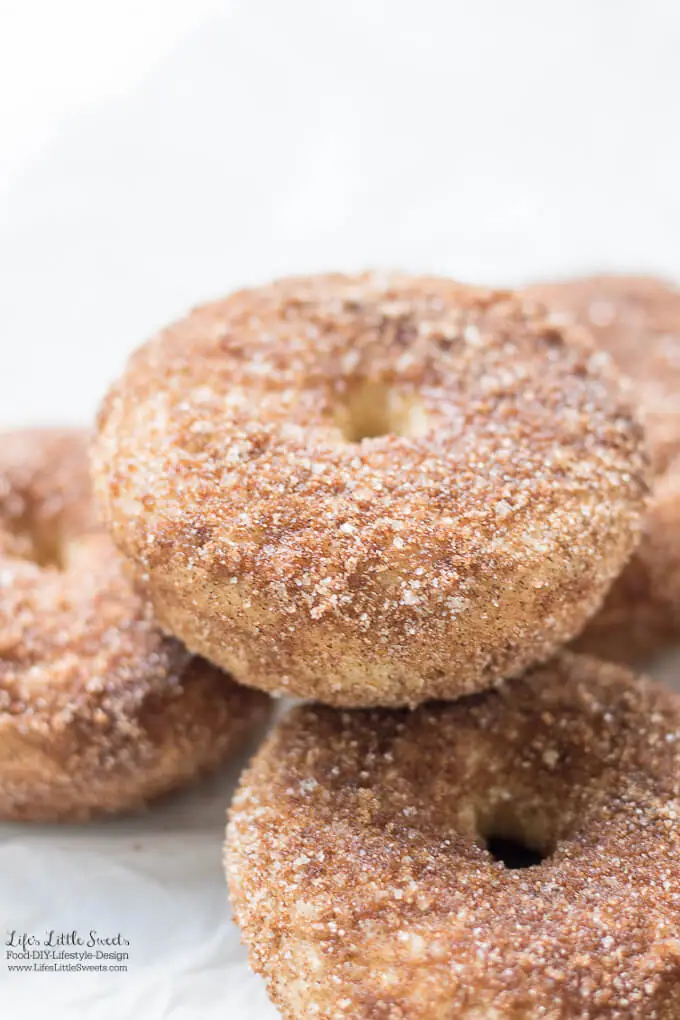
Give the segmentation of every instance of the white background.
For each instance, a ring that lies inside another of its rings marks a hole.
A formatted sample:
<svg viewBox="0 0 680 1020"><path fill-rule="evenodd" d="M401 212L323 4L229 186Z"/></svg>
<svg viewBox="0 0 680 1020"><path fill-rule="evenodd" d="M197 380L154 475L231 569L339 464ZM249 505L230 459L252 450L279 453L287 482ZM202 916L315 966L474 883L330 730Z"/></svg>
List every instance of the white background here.
<svg viewBox="0 0 680 1020"><path fill-rule="evenodd" d="M318 269L392 266L500 283L601 268L661 271L680 277L680 59L680 7L675 0L411 0L116 0L0 0L0 425L89 421L106 386L137 342L194 302L276 274ZM256 979L248 978L226 903L218 856L228 779L136 822L116 823L85 831L0 830L0 926L114 927L133 940L131 973L118 979L69 975L10 979L0 967L0 1017L21 1020L49 1008L51 1017L182 1018L260 1020L274 1016Z"/></svg>

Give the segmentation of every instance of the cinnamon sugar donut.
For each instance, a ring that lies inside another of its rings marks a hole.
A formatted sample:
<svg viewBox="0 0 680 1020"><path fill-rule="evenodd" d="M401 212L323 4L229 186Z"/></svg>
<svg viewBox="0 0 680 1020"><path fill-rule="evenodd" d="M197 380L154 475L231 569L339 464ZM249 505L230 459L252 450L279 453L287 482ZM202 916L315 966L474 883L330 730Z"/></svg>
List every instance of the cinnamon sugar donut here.
<svg viewBox="0 0 680 1020"><path fill-rule="evenodd" d="M271 997L287 1020L481 1020L568 1020L677 1020L680 1004L680 698L620 667L581 656L567 654L500 688L450 704L432 703L410 713L380 710L339 713L317 705L296 708L280 723L243 778L231 810L225 859L232 901L255 970L265 977Z"/></svg>
<svg viewBox="0 0 680 1020"><path fill-rule="evenodd" d="M651 457L657 473L641 543L604 602L603 608L593 619L575 645L581 650L632 664L680 640L680 289L665 281L642 277L600 276L532 287L527 293L548 305L559 322L587 326L597 343L629 377L647 431Z"/></svg>
<svg viewBox="0 0 680 1020"><path fill-rule="evenodd" d="M526 295L549 307L555 324L571 328L576 325L587 328L599 348L609 353L617 366L630 380L646 433L655 470L663 472L680 453L680 289L668 281L649 277L599 275L590 277L534 285L525 291Z"/></svg>
<svg viewBox="0 0 680 1020"><path fill-rule="evenodd" d="M641 542L627 565L608 593L601 608L574 643L575 649L634 666L680 643L680 456L654 483L652 497L644 524Z"/></svg>
<svg viewBox="0 0 680 1020"><path fill-rule="evenodd" d="M144 602L133 592L110 541L93 522L85 437L80 431L25 431L0 435L0 818L26 820L84 820L93 815L134 809L219 764L267 714L267 698L243 688L200 659L192 658L177 641L163 637Z"/></svg>
<svg viewBox="0 0 680 1020"><path fill-rule="evenodd" d="M288 279L199 308L139 349L103 405L93 459L98 496L118 547L137 569L163 627L252 686L348 706L414 704L433 697L453 697L487 686L549 655L581 628L628 557L637 537L645 487L640 432L620 394L618 379L577 331L559 330L511 294L476 290L441 279L369 275Z"/></svg>

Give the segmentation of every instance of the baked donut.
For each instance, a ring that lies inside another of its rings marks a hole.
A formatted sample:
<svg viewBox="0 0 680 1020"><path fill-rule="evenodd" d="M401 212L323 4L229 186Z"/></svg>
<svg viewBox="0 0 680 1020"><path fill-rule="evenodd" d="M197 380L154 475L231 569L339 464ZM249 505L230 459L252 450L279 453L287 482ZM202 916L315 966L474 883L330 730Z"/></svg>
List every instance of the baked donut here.
<svg viewBox="0 0 680 1020"><path fill-rule="evenodd" d="M23 820L85 820L91 816L134 809L218 765L266 717L268 701L262 694L242 688L203 660L191 657L177 641L163 637L146 604L133 592L110 541L93 520L85 435L78 431L23 431L0 435L0 818Z"/></svg>
<svg viewBox="0 0 680 1020"><path fill-rule="evenodd" d="M163 626L248 685L345 706L414 704L435 697L450 698L485 687L549 655L582 628L634 547L644 502L645 470L640 431L620 393L618 378L578 331L559 330L513 295L473 289L443 279L369 275L288 279L202 307L140 348L102 406L93 468L99 500L118 547L134 566Z"/></svg>
<svg viewBox="0 0 680 1020"><path fill-rule="evenodd" d="M607 596L601 611L594 617L576 643L576 648L622 662L637 663L680 640L680 290L669 282L643 277L599 276L531 287L528 294L550 307L557 322L587 326L599 347L608 352L617 366L628 375L647 433L651 456L657 475L640 545Z"/></svg>
<svg viewBox="0 0 680 1020"><path fill-rule="evenodd" d="M287 1020L452 1020L532 1020L540 1018L592 1020L676 1020L680 1008L680 697L615 665L567 653L505 686L449 704L433 703L409 712L382 711L340 712L314 705L294 709L278 726L243 777L231 811L225 865L234 909L255 970L265 977L271 997Z"/></svg>
<svg viewBox="0 0 680 1020"><path fill-rule="evenodd" d="M573 645L577 650L631 665L643 664L680 641L680 456L656 480L645 521L641 542L628 563L609 591L600 610L589 622Z"/></svg>
<svg viewBox="0 0 680 1020"><path fill-rule="evenodd" d="M588 277L534 285L525 291L526 296L550 307L554 324L570 328L576 325L586 328L600 349L609 353L617 366L630 380L645 430L655 471L664 471L680 453L680 289L670 282L658 278L616 275L597 275Z"/></svg>

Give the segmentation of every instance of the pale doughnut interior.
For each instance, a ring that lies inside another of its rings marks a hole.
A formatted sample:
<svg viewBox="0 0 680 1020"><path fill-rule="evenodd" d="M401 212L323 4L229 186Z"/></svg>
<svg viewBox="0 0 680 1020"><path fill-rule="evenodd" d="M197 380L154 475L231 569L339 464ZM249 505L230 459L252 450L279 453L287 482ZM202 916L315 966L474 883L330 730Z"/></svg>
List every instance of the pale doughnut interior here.
<svg viewBox="0 0 680 1020"><path fill-rule="evenodd" d="M356 444L363 440L387 435L413 438L424 435L428 428L428 420L424 405L411 395L407 396L381 382L364 380L349 391L346 401L337 413L337 422L345 440Z"/></svg>

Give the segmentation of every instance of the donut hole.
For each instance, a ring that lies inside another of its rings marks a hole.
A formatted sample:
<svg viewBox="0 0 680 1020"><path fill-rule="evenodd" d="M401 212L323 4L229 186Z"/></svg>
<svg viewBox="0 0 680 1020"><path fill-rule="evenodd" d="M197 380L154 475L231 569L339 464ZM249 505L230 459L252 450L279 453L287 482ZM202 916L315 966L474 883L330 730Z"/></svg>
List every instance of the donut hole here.
<svg viewBox="0 0 680 1020"><path fill-rule="evenodd" d="M407 397L392 389L384 383L366 381L353 387L348 393L346 401L337 413L338 424L344 439L349 443L358 444L364 440L387 436L413 438L424 434L427 430L427 419L424 407L417 398Z"/></svg>
<svg viewBox="0 0 680 1020"><path fill-rule="evenodd" d="M511 870L533 867L540 865L546 857L541 851L520 840L490 834L485 839L486 849L494 861Z"/></svg>
<svg viewBox="0 0 680 1020"><path fill-rule="evenodd" d="M490 813L479 815L477 821L480 840L493 861L501 864L509 870L513 870L539 866L552 855L554 844L547 818L515 809L510 802L495 807Z"/></svg>

